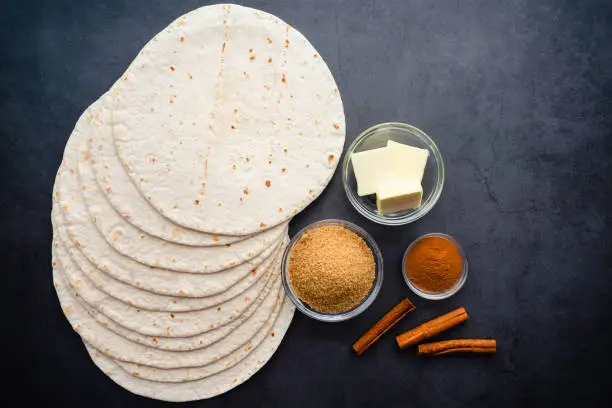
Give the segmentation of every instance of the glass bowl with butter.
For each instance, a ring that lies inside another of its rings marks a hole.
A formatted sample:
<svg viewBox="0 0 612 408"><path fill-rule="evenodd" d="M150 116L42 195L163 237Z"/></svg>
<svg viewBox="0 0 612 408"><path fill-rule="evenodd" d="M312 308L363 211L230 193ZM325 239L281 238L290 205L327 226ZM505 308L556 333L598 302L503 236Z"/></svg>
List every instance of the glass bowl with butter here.
<svg viewBox="0 0 612 408"><path fill-rule="evenodd" d="M403 225L416 221L428 213L437 202L442 192L444 183L444 166L442 156L434 141L420 129L404 123L390 122L376 125L362 132L351 144L343 159L342 168L343 184L347 197L356 210L371 221L386 225Z"/></svg>

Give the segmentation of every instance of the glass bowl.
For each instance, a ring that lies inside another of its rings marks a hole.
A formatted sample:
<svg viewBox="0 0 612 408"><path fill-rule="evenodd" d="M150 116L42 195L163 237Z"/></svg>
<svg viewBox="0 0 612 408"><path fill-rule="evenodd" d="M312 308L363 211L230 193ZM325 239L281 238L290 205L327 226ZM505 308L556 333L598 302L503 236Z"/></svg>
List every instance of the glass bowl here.
<svg viewBox="0 0 612 408"><path fill-rule="evenodd" d="M371 221L386 225L403 225L416 221L428 213L434 206L442 193L444 182L444 166L442 156L433 140L421 130L408 124L390 122L376 125L362 132L350 145L343 159L342 168L343 185L348 199L356 210ZM382 147L386 146L388 139L397 142L428 150L430 154L426 166L422 181L423 196L421 205L417 208L383 215L377 210L375 196L362 196L357 195L357 184L350 158L353 153Z"/></svg>
<svg viewBox="0 0 612 408"><path fill-rule="evenodd" d="M440 233L429 233L417 238L406 250L402 259L402 273L404 280L407 285L414 293L423 298L431 300L439 300L448 298L458 292L466 282L468 274L468 262L465 253L457 241L452 237L446 234ZM453 287L445 291L437 292L431 292L423 290L412 283L408 278L405 271L406 257L409 252L414 245L423 239L429 237L440 237L449 240L457 249L463 261L463 267L461 275Z"/></svg>
<svg viewBox="0 0 612 408"><path fill-rule="evenodd" d="M383 257L377 245L371 236L364 230L360 227L347 221L335 219L327 219L310 224L297 233L291 240L284 252L282 262L282 281L286 294L300 311L304 314L315 319L326 322L338 322L350 319L360 314L364 311L372 304L379 292L383 281ZM361 302L353 308L347 311L333 314L317 311L304 302L302 302L293 290L288 275L289 259L292 250L303 234L308 231L321 226L331 226L342 226L343 227L353 232L362 238L366 243L372 252L375 263L375 278L369 292Z"/></svg>

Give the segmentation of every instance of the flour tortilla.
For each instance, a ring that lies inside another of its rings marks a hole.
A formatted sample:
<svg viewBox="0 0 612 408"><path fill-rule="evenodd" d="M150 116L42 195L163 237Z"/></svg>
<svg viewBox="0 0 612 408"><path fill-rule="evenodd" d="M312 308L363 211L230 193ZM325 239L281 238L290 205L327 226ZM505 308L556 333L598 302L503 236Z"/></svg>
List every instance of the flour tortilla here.
<svg viewBox="0 0 612 408"><path fill-rule="evenodd" d="M128 329L141 334L150 336L181 337L191 337L224 325L239 317L256 299L260 299L266 296L271 285L266 284L277 281L280 271L280 265L276 264L274 268L267 273L268 278L261 279L242 294L216 306L205 309L194 311L169 313L153 311L135 308L107 295L96 288L74 264L69 256L60 258L56 256L56 248L54 248L54 257L64 281L74 287L75 292L86 302L108 318Z"/></svg>
<svg viewBox="0 0 612 408"><path fill-rule="evenodd" d="M328 68L312 45L297 31L276 17L260 11L235 5L216 5L197 9L181 17L153 38L141 51L111 93L113 112L113 134L117 153L134 184L159 212L176 223L189 228L211 233L244 235L264 230L289 219L318 196L329 182L341 155L345 132L343 107L335 82Z"/></svg>
<svg viewBox="0 0 612 408"><path fill-rule="evenodd" d="M149 235L128 223L119 216L108 203L100 191L91 171L89 156L86 147L88 129L95 117L98 107L97 101L88 109L89 113L79 119L65 149L62 166L57 177L56 187L60 193L60 200L65 203L65 216L68 230L88 228L88 223L83 219L89 216L109 244L122 254L147 265L171 270L195 273L208 273L220 271L251 259L279 240L283 230L284 224L245 240L219 247L204 247L198 248L171 243ZM84 171L86 179L79 180L80 169ZM78 165L79 157L82 161L82 166ZM87 203L83 201L83 196L87 197Z"/></svg>
<svg viewBox="0 0 612 408"><path fill-rule="evenodd" d="M217 246L235 242L250 237L209 234L182 227L172 222L154 209L133 184L130 178L126 173L116 153L110 124L112 120L112 112L107 108L106 95L100 98L100 107L95 122L88 133L89 151L97 183L108 202L121 217L136 227L149 234L168 241L186 245L201 246Z"/></svg>
<svg viewBox="0 0 612 408"><path fill-rule="evenodd" d="M65 316L73 327L85 341L115 359L158 368L171 369L186 367L199 367L209 364L237 348L240 344L233 344L227 337L223 340L201 349L181 352L160 350L130 341L114 333L97 323L71 291L58 271L54 269L53 273L56 290ZM265 321L272 312L273 307L261 316Z"/></svg>
<svg viewBox="0 0 612 408"><path fill-rule="evenodd" d="M147 336L127 329L109 319L90 306L85 305L90 315L98 322L116 334L126 339L158 349L172 351L188 351L203 348L222 340L240 326L244 324L251 324L252 320L259 321L259 317L264 315L278 295L285 296L278 281L272 283L277 286L272 287L264 299L257 298L238 318L234 319L229 323L209 331L193 336L176 338Z"/></svg>
<svg viewBox="0 0 612 408"><path fill-rule="evenodd" d="M222 294L249 274L257 271L263 262L276 248L270 248L262 253L259 257L230 269L211 274L203 274L181 273L146 266L119 254L110 247L93 226L73 231L77 234L71 237L66 228L61 206L57 198L57 192L54 188L54 202L52 210L52 219L58 233L70 253L73 260L84 270L88 269L87 262L91 262L102 272L126 284L158 294L176 297L198 298ZM185 306L185 310L198 310L197 301L187 300L183 301L193 306Z"/></svg>
<svg viewBox="0 0 612 408"><path fill-rule="evenodd" d="M105 355L85 342L88 351L92 360L98 367L102 371L116 383L134 394L165 401L180 402L211 398L228 391L246 381L267 363L279 346L291 322L295 309L289 300L285 299L280 314L266 339L252 352L237 364L228 369L206 378L192 382L178 383L167 383L144 380L129 374L117 365L117 361ZM274 337L270 334L274 332Z"/></svg>
<svg viewBox="0 0 612 408"><path fill-rule="evenodd" d="M119 366L133 376L136 372L138 377L153 381L168 382L175 383L180 382L193 381L208 377L233 366L243 359L258 346L268 335L275 336L279 333L271 333L270 330L275 322L284 300L284 296L275 296L276 300L274 310L270 315L267 321L262 321L256 326L247 322L234 331L225 339L210 348L223 344L224 348L227 343L236 344L241 345L229 353L221 356L212 363L199 367L171 369L162 369L131 363L118 361Z"/></svg>
<svg viewBox="0 0 612 408"><path fill-rule="evenodd" d="M229 323L194 336L173 338L174 337L146 336L128 329L116 323L103 314L99 312L98 308L87 303L80 287L76 287L70 280L65 279L65 275L62 271L62 263L55 260L55 266L58 270L60 275L68 284L69 290L78 291L79 295L77 299L87 311L98 323L114 333L124 338L156 349L172 351L188 351L208 347L220 341L227 341L228 335L239 330L244 333L250 330L256 331L257 327L262 325L267 315L273 307L279 296L284 296L280 282L271 280L267 284L262 294L252 302L242 314Z"/></svg>
<svg viewBox="0 0 612 408"><path fill-rule="evenodd" d="M68 249L72 244L68 239L64 228L54 225L54 236L59 241L58 252L60 259L64 256L69 256L79 269L91 282L98 289L111 296L137 308L157 311L172 312L180 312L203 309L214 306L238 295L254 284L271 267L273 262L277 262L282 255L283 244L279 244L273 253L266 258L259 264L246 272L247 274L226 290L215 295L205 297L191 298L162 295L132 286L114 278L97 268L76 248ZM196 275L203 282L207 277L221 275L221 274L207 275L203 277ZM54 206L52 211L54 215L59 210ZM286 234L283 243L290 242ZM172 279L172 275L167 278Z"/></svg>

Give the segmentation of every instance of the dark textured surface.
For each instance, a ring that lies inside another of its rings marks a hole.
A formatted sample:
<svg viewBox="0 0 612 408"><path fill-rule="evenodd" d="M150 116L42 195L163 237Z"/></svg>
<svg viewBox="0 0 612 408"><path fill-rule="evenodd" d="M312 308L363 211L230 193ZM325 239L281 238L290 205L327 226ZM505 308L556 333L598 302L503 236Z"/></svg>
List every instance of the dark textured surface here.
<svg viewBox="0 0 612 408"><path fill-rule="evenodd" d="M602 405L610 395L612 276L612 240L610 229L612 138L612 5L605 1L514 1L482 0L305 1L252 1L246 3L282 17L310 39L333 71L345 103L349 141L369 125L390 120L409 122L430 134L437 142L445 158L448 175L444 195L431 213L414 225L396 228L374 225L358 215L345 198L338 172L325 194L292 222L293 231L315 220L334 216L354 221L373 234L384 252L386 277L380 295L369 311L353 321L334 325L315 322L298 314L279 351L260 373L239 388L216 399L187 404L191 406L400 406L423 407L555 406L573 402L586 406ZM0 3L0 127L2 194L0 199L2 279L2 298L10 303L3 309L2 372L28 391L20 392L21 402L33 400L52 406L127 407L162 406L159 402L137 397L113 384L89 360L79 340L61 314L51 282L50 259L51 234L49 214L52 184L65 142L81 112L112 84L144 43L173 19L206 1L6 1ZM407 290L400 275L400 257L406 246L418 235L436 230L456 236L468 254L471 272L465 287L453 298L435 303L418 299ZM497 337L498 355L417 359L413 350L400 351L394 346L393 335L462 304L472 319L440 337ZM359 359L348 346L404 295L413 299L418 308ZM3 397L16 388L3 385Z"/></svg>

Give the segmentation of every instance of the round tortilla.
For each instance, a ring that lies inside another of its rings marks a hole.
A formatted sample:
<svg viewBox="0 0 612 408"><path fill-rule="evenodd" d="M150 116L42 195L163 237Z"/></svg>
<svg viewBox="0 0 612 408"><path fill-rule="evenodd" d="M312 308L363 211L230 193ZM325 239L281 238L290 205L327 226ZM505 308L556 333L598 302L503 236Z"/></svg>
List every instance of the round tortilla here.
<svg viewBox="0 0 612 408"><path fill-rule="evenodd" d="M78 300L55 267L53 273L56 290L63 312L75 331L88 343L109 356L119 360L152 367L167 369L173 369L187 367L200 367L211 363L228 354L239 347L242 343L237 344L231 340L235 330L222 340L200 349L188 351L169 351L156 349L145 345L136 343L117 335L98 323L87 311L82 302ZM274 309L275 301L270 308L261 310L258 318L266 321ZM243 330L250 330L256 323L249 320L250 324L246 325ZM277 287L280 291L280 281L276 282ZM274 300L277 295L272 295Z"/></svg>
<svg viewBox="0 0 612 408"><path fill-rule="evenodd" d="M181 17L153 38L142 50L112 91L113 133L117 154L134 184L158 211L177 224L204 232L231 235L245 235L264 230L289 219L304 208L322 192L334 172L343 148L345 131L344 114L339 92L328 68L313 46L297 31L276 17L260 11L235 5L216 5L197 9Z"/></svg>
<svg viewBox="0 0 612 408"><path fill-rule="evenodd" d="M96 125L91 127L88 133L89 147L89 152L97 182L100 189L109 203L121 217L139 229L149 234L168 241L186 245L199 246L216 246L237 242L250 236L236 236L209 234L182 227L167 219L151 206L134 185L124 169L116 154L112 133L112 113L106 106L107 94L100 99L100 108L95 120Z"/></svg>
<svg viewBox="0 0 612 408"><path fill-rule="evenodd" d="M72 244L67 238L64 228L56 225L54 221L54 236L59 242L58 249L58 255L61 261L62 256L69 256L80 270L91 282L97 289L111 296L137 308L165 312L180 312L203 309L217 305L242 293L260 279L273 263L280 260L285 243L289 242L288 236L284 237L283 244L278 245L274 252L246 273L241 279L224 291L215 295L204 297L192 298L162 295L133 286L116 279L97 268L76 248L68 249ZM55 205L51 213L57 213Z"/></svg>
<svg viewBox="0 0 612 408"><path fill-rule="evenodd" d="M111 246L120 253L146 265L177 271L195 273L207 273L216 272L250 260L279 240L285 225L280 225L245 240L219 247L191 247L165 241L149 235L123 220L108 203L99 189L90 166L90 157L86 147L88 130L98 111L98 101L89 108L87 113L79 119L65 149L64 156L57 178L56 187L60 194L60 201L68 204L64 207L68 230L87 228L89 224L83 219L90 218L95 226ZM83 180L78 178L82 170Z"/></svg>
<svg viewBox="0 0 612 408"><path fill-rule="evenodd" d="M180 402L211 398L234 388L247 380L266 364L278 348L291 322L295 309L289 300L285 299L280 313L269 335L249 354L234 366L213 375L200 380L182 383L168 383L145 380L133 375L128 374L125 370L118 366L117 362L85 342L89 354L96 366L120 386L135 394L164 401Z"/></svg>
<svg viewBox="0 0 612 408"><path fill-rule="evenodd" d="M185 310L197 310L199 302L187 299L206 297L221 294L242 280L250 273L257 272L263 262L276 249L272 247L249 262L240 264L233 268L216 273L205 274L182 273L146 266L119 254L111 248L92 225L87 228L72 230L76 235L70 236L66 227L61 205L57 199L57 192L55 192L52 210L52 219L58 234L74 260L84 272L88 270L88 263L95 265L101 272L131 286L162 295L177 297L185 297Z"/></svg>
<svg viewBox="0 0 612 408"><path fill-rule="evenodd" d="M113 297L109 296L95 287L87 277L77 268L69 257L59 255L61 250L55 241L53 251L54 260L61 266L60 273L64 279L75 291L81 299L106 317L105 322L109 319L128 329L138 333L151 336L180 337L191 337L211 330L228 323L237 318L257 299L264 299L278 274L278 263L266 273L266 277L261 279L242 294L210 308L194 311L170 313L141 309L128 305Z"/></svg>

